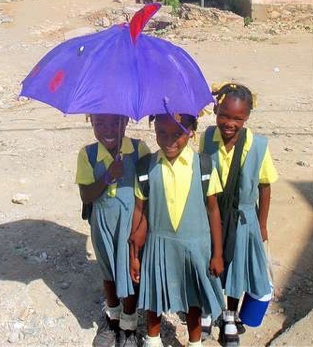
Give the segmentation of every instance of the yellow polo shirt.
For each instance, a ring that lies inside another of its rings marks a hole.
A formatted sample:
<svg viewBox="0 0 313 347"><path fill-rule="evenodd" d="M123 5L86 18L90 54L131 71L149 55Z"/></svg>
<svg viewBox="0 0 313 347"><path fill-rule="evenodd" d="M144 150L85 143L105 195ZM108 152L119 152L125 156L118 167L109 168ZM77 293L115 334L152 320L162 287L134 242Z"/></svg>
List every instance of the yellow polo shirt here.
<svg viewBox="0 0 313 347"><path fill-rule="evenodd" d="M95 182L93 173L93 169L88 159L88 156L85 147L83 147L78 154L77 165L76 179L75 183L78 184L89 185ZM98 145L97 160L98 162L102 161L107 169L112 163L114 159L106 148L98 141ZM131 139L125 136L122 140L121 151L121 155L134 153L134 148ZM138 147L138 157L140 158L150 152L148 147L144 141L140 141ZM111 184L107 189L107 195L114 197L116 194L116 184Z"/></svg>
<svg viewBox="0 0 313 347"><path fill-rule="evenodd" d="M186 146L175 161L173 165L168 161L163 152L159 149L157 160L162 166L162 170L163 182L168 210L173 228L177 230L187 199L191 185L192 173L192 167L194 152L190 147ZM222 187L216 169L213 167L210 178L207 195L208 196L222 192ZM137 182L135 183L135 194L139 199L144 200L148 199L143 195Z"/></svg>
<svg viewBox="0 0 313 347"><path fill-rule="evenodd" d="M230 167L234 152L234 147L227 153L219 128L216 128L213 135L213 141L218 142L219 148L219 160L221 172L221 178L223 187L225 187ZM275 182L278 178L278 174L274 166L273 161L270 154L268 146L267 146L262 164L260 169L259 176L259 183L268 184ZM246 137L241 158L241 164L242 166L249 150L250 150L253 140L253 134L249 128L247 128ZM203 151L205 137L205 133L202 133L200 139L199 148L199 152Z"/></svg>

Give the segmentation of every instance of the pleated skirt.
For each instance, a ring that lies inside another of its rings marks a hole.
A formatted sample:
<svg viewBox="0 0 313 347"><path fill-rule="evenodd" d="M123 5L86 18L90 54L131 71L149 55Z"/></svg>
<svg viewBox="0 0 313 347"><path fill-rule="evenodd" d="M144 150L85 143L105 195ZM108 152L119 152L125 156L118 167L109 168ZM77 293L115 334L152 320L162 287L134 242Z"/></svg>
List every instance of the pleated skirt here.
<svg viewBox="0 0 313 347"><path fill-rule="evenodd" d="M117 198L109 198L98 201L94 204L91 220L91 234L92 242L97 260L100 266L105 281L115 281L117 297L124 298L134 294L134 290L129 269L129 248L128 239L130 234L133 210L133 203L128 203Z"/></svg>
<svg viewBox="0 0 313 347"><path fill-rule="evenodd" d="M211 247L208 234L206 237L196 236L188 239L179 237L178 233L162 231L163 232L149 232L143 255L141 271L139 302L139 308L156 312L158 316L163 312L188 312L190 307L198 307L202 309L205 314L212 314L214 320L219 316L224 305L224 301L220 279L210 275L208 270L211 253Z"/></svg>
<svg viewBox="0 0 313 347"><path fill-rule="evenodd" d="M233 260L226 268L222 277L222 284L225 291L225 295L233 297L238 299L246 292L253 294L258 297L261 297L271 292L268 273L268 264L262 239L259 224L254 205L252 206L238 206L244 213L247 223L242 225L239 219L236 237L236 241Z"/></svg>

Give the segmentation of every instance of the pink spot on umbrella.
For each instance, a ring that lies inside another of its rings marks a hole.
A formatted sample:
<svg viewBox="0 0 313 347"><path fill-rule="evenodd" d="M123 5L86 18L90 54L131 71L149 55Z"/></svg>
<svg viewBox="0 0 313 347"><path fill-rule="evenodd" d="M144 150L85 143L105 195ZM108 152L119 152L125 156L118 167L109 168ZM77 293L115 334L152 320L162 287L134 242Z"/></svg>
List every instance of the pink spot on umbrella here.
<svg viewBox="0 0 313 347"><path fill-rule="evenodd" d="M62 84L63 84L65 76L63 71L61 70L60 70L56 72L54 76L51 80L49 84L49 88L52 93L57 91Z"/></svg>

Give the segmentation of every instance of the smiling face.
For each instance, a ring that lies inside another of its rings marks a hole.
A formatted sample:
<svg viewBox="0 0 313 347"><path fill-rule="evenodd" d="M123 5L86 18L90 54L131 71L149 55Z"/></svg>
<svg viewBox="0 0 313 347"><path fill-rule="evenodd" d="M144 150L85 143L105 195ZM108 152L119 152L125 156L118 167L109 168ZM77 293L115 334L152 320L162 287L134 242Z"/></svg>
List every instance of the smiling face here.
<svg viewBox="0 0 313 347"><path fill-rule="evenodd" d="M169 161L173 163L185 147L187 144L189 139L192 135L191 129L191 125L185 123L183 117L181 124L189 131L187 132L175 121L171 115L163 115L158 115L155 120L155 125L156 139L159 146L162 150Z"/></svg>
<svg viewBox="0 0 313 347"><path fill-rule="evenodd" d="M124 116L115 115L107 114L98 114L96 115L91 115L91 121L94 131L95 136L99 142L101 142L107 149L110 153L114 153L114 151L118 149L121 145L121 141L125 134L125 130L128 122L128 117Z"/></svg>
<svg viewBox="0 0 313 347"><path fill-rule="evenodd" d="M236 141L238 134L239 130L243 127L244 123L248 120L250 112L247 102L240 99L229 96L227 96L220 105L215 106L216 122L219 129L225 144L231 141L231 140Z"/></svg>

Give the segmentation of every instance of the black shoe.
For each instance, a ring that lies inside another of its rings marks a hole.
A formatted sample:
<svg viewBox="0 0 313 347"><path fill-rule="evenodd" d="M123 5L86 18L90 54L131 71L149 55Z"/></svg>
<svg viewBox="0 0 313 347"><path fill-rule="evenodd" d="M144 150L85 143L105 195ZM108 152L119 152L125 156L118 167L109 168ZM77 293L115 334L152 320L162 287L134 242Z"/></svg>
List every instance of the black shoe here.
<svg viewBox="0 0 313 347"><path fill-rule="evenodd" d="M218 340L220 344L224 347L235 347L239 346L239 340L238 331L237 331L235 322L224 322L220 330L219 338ZM227 329L229 332L229 328L231 328L233 326L234 329L230 329L236 331L233 333L227 333Z"/></svg>
<svg viewBox="0 0 313 347"><path fill-rule="evenodd" d="M212 329L212 325L208 326L201 326L201 341L204 341L210 337Z"/></svg>
<svg viewBox="0 0 313 347"><path fill-rule="evenodd" d="M237 329L239 335L244 334L246 332L246 328L245 328L243 323L239 320L235 320L235 322Z"/></svg>
<svg viewBox="0 0 313 347"><path fill-rule="evenodd" d="M118 333L118 329L114 328L113 328L111 320L106 316L107 317L103 318L101 323L99 324L96 336L94 337L92 345L94 347L115 347L117 335Z"/></svg>
<svg viewBox="0 0 313 347"><path fill-rule="evenodd" d="M130 330L124 330L120 329L116 339L116 347L137 347L138 345L138 340L136 336L136 331Z"/></svg>

